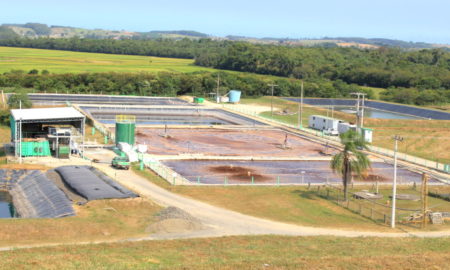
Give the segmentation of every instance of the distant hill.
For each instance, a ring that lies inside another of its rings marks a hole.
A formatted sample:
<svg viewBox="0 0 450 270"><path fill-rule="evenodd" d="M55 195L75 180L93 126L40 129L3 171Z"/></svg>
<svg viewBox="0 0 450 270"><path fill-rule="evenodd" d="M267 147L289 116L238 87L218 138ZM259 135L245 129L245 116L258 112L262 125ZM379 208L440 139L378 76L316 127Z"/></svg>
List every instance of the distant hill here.
<svg viewBox="0 0 450 270"><path fill-rule="evenodd" d="M28 23L24 24L2 24L0 27L0 39L9 39L19 37L37 38L40 37L63 38L69 38L74 37L96 39L155 39L159 38L174 39L198 39L205 38L236 41L243 41L260 44L267 44L297 46L332 47L355 47L369 49L373 49L384 46L387 47L397 47L405 49L414 49L443 48L450 49L450 45L446 44L434 44L422 42L409 42L405 41L381 38L340 37L326 37L318 39L298 38L300 39L284 38L273 38L269 37L261 38L231 35L224 37L218 37L195 31L189 30L161 31L137 32L122 30L87 29L67 26L61 26L55 25L49 26L45 24L37 23Z"/></svg>

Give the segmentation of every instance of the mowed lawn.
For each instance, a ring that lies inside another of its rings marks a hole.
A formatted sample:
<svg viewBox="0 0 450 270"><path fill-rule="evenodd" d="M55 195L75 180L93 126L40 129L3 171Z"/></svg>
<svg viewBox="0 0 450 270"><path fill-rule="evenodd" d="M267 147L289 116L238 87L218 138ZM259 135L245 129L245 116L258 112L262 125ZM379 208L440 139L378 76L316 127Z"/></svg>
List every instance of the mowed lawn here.
<svg viewBox="0 0 450 270"><path fill-rule="evenodd" d="M272 236L235 236L218 238L150 241L141 242L72 246L44 247L0 252L0 269L165 269L330 269L448 269L450 257L450 238L427 239L419 238L383 238L301 237Z"/></svg>
<svg viewBox="0 0 450 270"><path fill-rule="evenodd" d="M365 118L364 123L365 127L374 128L373 139L373 145L387 149L393 150L394 145L393 136L398 135L404 137L404 141L399 144L399 152L447 164L450 164L450 145L449 141L450 135L450 121L442 120L422 120L376 119ZM283 110L287 110L296 114L288 115L280 115L274 114L273 118L279 121L296 125L298 124L298 116L296 113L298 110L298 103L285 100L278 98L274 98L273 103L276 111ZM320 108L308 105L304 105L303 110L302 122L304 127L308 127L308 120L309 116L314 114L319 115L331 116L332 112L324 108ZM263 105L270 106L270 97L263 97L255 99L243 99L241 103L248 104ZM333 117L355 123L356 121L355 116L337 111L333 111ZM262 116L269 118L272 117L270 111L261 113Z"/></svg>
<svg viewBox="0 0 450 270"><path fill-rule="evenodd" d="M192 59L160 58L162 57L139 56L93 53L74 52L66 51L23 48L0 47L0 71L1 73L13 70L23 70L27 72L32 69L43 70L47 70L53 73L71 73L94 72L159 72L163 71L172 72L181 72L186 73L200 71L213 71L213 69L195 66Z"/></svg>

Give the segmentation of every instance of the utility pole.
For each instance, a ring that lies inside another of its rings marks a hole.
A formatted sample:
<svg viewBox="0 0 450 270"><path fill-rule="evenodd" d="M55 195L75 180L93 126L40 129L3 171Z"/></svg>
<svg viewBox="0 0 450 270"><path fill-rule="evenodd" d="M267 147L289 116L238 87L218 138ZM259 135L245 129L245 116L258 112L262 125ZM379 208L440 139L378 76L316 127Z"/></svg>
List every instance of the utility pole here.
<svg viewBox="0 0 450 270"><path fill-rule="evenodd" d="M274 87L276 87L279 85L276 85L272 83L273 84L268 84L268 86L271 86L271 118L273 118L273 101L274 91Z"/></svg>
<svg viewBox="0 0 450 270"><path fill-rule="evenodd" d="M428 184L427 186L428 180L429 178L427 174L423 173L422 176L422 228L425 228L427 224L427 217L426 217L428 206Z"/></svg>
<svg viewBox="0 0 450 270"><path fill-rule="evenodd" d="M356 120L358 129L363 127L364 105L365 93L357 92L353 92L355 93L351 93L351 95L355 95L357 97L356 108L356 116L357 120Z"/></svg>
<svg viewBox="0 0 450 270"><path fill-rule="evenodd" d="M302 119L303 103L304 90L303 79L301 82L301 91L300 96L299 113L299 129L302 129L303 128L302 123Z"/></svg>
<svg viewBox="0 0 450 270"><path fill-rule="evenodd" d="M396 195L397 175L397 160L398 142L401 141L399 142L403 141L403 137L398 136L400 135L395 135L393 138L395 142L394 153L394 174L392 192L392 204L391 223L391 228L395 228L396 202Z"/></svg>
<svg viewBox="0 0 450 270"><path fill-rule="evenodd" d="M1 90L2 99L3 107L6 108L6 104L7 106L5 99L4 92L5 91Z"/></svg>
<svg viewBox="0 0 450 270"><path fill-rule="evenodd" d="M220 81L220 73L218 73L217 82L216 98L216 102L219 103L220 101L219 93Z"/></svg>

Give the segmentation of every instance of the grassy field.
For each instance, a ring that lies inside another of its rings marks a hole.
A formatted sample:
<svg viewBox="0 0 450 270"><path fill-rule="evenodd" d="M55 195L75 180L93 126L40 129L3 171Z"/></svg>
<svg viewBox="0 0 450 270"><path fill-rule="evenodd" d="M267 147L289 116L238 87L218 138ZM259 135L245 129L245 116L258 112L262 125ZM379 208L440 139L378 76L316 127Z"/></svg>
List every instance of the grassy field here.
<svg viewBox="0 0 450 270"><path fill-rule="evenodd" d="M3 147L3 143L7 143L10 142L10 136L11 138L10 131L10 127L6 126L0 125L0 143Z"/></svg>
<svg viewBox="0 0 450 270"><path fill-rule="evenodd" d="M269 236L241 236L235 237L157 241L149 241L130 243L104 244L94 245L49 247L0 252L0 269L29 269L33 268L46 269L203 269L448 269L450 257L450 238L429 239L415 238L400 238L396 239L380 238L301 237Z"/></svg>
<svg viewBox="0 0 450 270"><path fill-rule="evenodd" d="M6 143L10 142L10 129L9 127L0 125L0 164L2 164L6 163L6 159L5 152L3 144Z"/></svg>
<svg viewBox="0 0 450 270"><path fill-rule="evenodd" d="M162 58L157 57L141 56L120 55L93 53L74 52L64 51L22 48L0 47L0 71L1 73L13 70L23 70L28 71L32 69L44 70L45 69L53 73L70 73L93 72L158 72L163 71L176 72L214 71L211 69L193 65L194 60L188 59Z"/></svg>
<svg viewBox="0 0 450 270"><path fill-rule="evenodd" d="M133 169L136 173L146 178L150 181L170 191L218 206L253 216L289 223L301 225L335 228L362 230L375 230L382 231L389 230L387 227L381 226L367 219L349 211L339 206L332 202L316 196L312 190L308 190L304 187L287 186L281 187L273 187L231 186L227 187L219 186L172 186L164 180L148 170L143 171L139 171L137 165Z"/></svg>
<svg viewBox="0 0 450 270"><path fill-rule="evenodd" d="M374 129L373 141L373 145L393 150L393 142L392 137L396 134L402 136L405 140L399 144L399 151L408 154L443 163L450 163L450 144L447 142L450 137L450 121L440 120L407 120L385 119L373 119L365 118L365 126ZM333 116L351 122L356 122L355 116L348 114L334 111L333 114L330 110L304 105L303 114L303 126L308 126L308 117L313 114ZM298 108L298 103L284 100L278 98L274 98L274 106L279 110L285 109L292 112L297 112ZM284 122L297 125L298 121L298 114L288 115L280 115L274 114L274 119ZM270 105L270 97L263 97L256 99L243 99L242 103L247 104L266 105ZM270 112L263 112L262 115L266 117L270 117Z"/></svg>
<svg viewBox="0 0 450 270"><path fill-rule="evenodd" d="M78 216L55 219L0 219L0 246L19 245L58 242L70 242L120 239L132 237L144 236L146 227L153 222L153 215L162 208L146 199L137 198L133 199L118 199L93 201L81 206L74 206Z"/></svg>
<svg viewBox="0 0 450 270"><path fill-rule="evenodd" d="M170 191L218 206L249 215L287 223L309 226L360 230L387 231L392 232L392 230L383 224L373 221L338 205L333 201L321 197L316 193L317 188L311 188L295 186L226 186L173 186L149 170L139 171L137 165L132 168L136 173L146 178L150 181ZM392 191L390 185L380 186L379 192L384 195L384 199L377 201L379 205L368 203L358 200L351 200L361 202L366 207L390 216L390 208L387 202ZM437 198L429 197L429 208L435 211L450 211L450 202ZM415 201L397 200L397 207L405 209L421 209L421 201ZM410 186L398 186L398 193L420 195L420 185L415 190ZM430 190L441 193L450 191L450 187L430 187ZM442 225L428 226L427 230L440 230L449 228L448 224ZM351 191L371 190L373 186L355 186ZM407 225L399 225L400 230L414 230L418 228ZM415 211L399 211L399 215L408 216Z"/></svg>

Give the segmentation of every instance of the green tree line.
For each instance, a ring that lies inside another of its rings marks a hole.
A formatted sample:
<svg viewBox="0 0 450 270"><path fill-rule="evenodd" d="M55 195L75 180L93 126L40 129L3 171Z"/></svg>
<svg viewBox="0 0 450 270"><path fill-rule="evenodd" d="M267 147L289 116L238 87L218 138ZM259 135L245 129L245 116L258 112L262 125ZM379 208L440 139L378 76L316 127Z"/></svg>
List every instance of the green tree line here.
<svg viewBox="0 0 450 270"><path fill-rule="evenodd" d="M400 87L424 89L450 89L450 53L440 49L429 49L414 51L405 51L395 48L364 49L348 48L312 48L266 45L258 45L242 42L237 42L231 44L219 53L202 52L196 56L195 64L223 69L249 72L306 79L319 78L334 80L340 79L344 82L383 88L394 87Z"/></svg>
<svg viewBox="0 0 450 270"><path fill-rule="evenodd" d="M162 96L190 95L201 96L207 96L211 93L215 93L216 89L218 72L174 73L165 72L155 73L92 73L70 74L51 74L46 71L33 70L26 72L18 70L0 74L0 87L18 87L34 89L35 91L44 92L74 93L78 94L95 93L127 95ZM239 74L227 72L220 72L220 91L222 95L233 89L240 89L244 97L252 97L270 94L268 83L275 83L279 86L275 88L274 95L279 96L299 96L300 86L300 80L291 78L276 78L251 74ZM351 92L358 91L365 91L371 96L372 92L362 89L356 85L350 85L340 81L311 80L305 83L305 96L332 97L336 98L349 97Z"/></svg>
<svg viewBox="0 0 450 270"><path fill-rule="evenodd" d="M300 47L253 44L245 42L219 41L209 39L189 40L158 39L152 40L115 40L109 39L99 40L72 38L66 39L39 38L35 39L19 38L0 40L0 45L22 47L117 54L144 55L195 59L195 64L203 66L268 75L287 77L279 83L278 95L297 95L297 88L289 86L299 83L292 79L304 79L309 85L307 95L314 97L347 97L350 89L359 88L354 85L388 88L381 96L384 100L417 105L450 102L450 53L440 49L431 49L412 51L382 47L375 49ZM67 81L61 77L55 75L34 79L23 76L18 79L20 86L24 80L34 81L26 84L37 89L56 89L60 87L70 90L76 88L81 92L85 91L122 92L138 94L141 88L132 88L136 83L110 78L106 75L93 74L83 75L91 79L87 81L79 80L74 84ZM230 83L230 87L244 90L248 96L261 95L267 88L259 77L250 75L236 76L235 83ZM211 77L211 75L189 75L172 74L172 84L177 86L180 90L166 90L170 88L156 84L151 86L155 93L172 95L176 92L184 93L189 86L177 85L181 77L189 77L201 87L194 87L200 91L211 91L211 87L203 81L197 82L201 76ZM168 75L149 75L148 81L154 80L166 84ZM98 87L100 78L111 82L102 90ZM130 74L121 75L117 73L117 77L134 77ZM7 77L0 80L8 80L12 75L3 75ZM252 90L248 89L250 85L258 88Z"/></svg>
<svg viewBox="0 0 450 270"><path fill-rule="evenodd" d="M181 40L169 39L159 39L139 40L125 39L121 40L107 39L83 39L75 37L73 38L20 38L0 39L0 46L20 47L72 51L102 53L114 54L137 55L154 56L193 59L202 52L215 52L224 50L228 45L229 41L214 41L207 39L192 40L187 38Z"/></svg>
<svg viewBox="0 0 450 270"><path fill-rule="evenodd" d="M119 54L159 56L164 57L191 58L198 65L224 69L305 79L318 78L333 80L339 79L345 82L382 88L395 87L430 89L450 89L450 52L440 49L428 49L412 51L406 51L396 48L381 47L377 49L338 48L307 47L253 44L247 42L217 41L209 39L192 40L188 39L120 40L106 39L100 40L75 38L65 39L41 38L33 39L18 38L0 40L0 46L8 46L62 50Z"/></svg>

